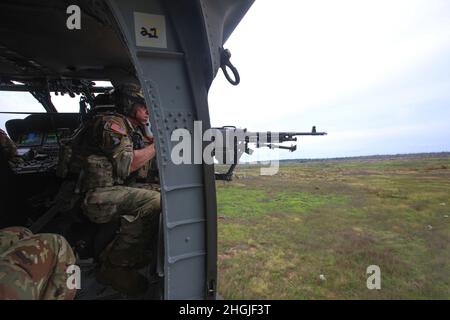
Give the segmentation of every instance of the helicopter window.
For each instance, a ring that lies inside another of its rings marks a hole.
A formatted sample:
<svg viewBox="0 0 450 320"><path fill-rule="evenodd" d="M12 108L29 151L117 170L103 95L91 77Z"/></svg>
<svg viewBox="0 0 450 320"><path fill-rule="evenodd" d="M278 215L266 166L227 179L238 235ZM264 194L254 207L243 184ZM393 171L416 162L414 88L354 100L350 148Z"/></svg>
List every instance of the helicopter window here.
<svg viewBox="0 0 450 320"><path fill-rule="evenodd" d="M63 95L59 94L51 93L51 99L58 112L65 113L75 113L79 112L80 108L79 104L80 96L78 95L72 98L67 94ZM112 87L111 81L94 81L95 84L94 87Z"/></svg>
<svg viewBox="0 0 450 320"><path fill-rule="evenodd" d="M79 112L79 101L80 97L75 95L74 99L67 95L62 96L60 95L55 95L55 93L51 93L51 100L58 112L65 113L74 113Z"/></svg>
<svg viewBox="0 0 450 320"><path fill-rule="evenodd" d="M23 119L27 117L30 113L39 112L45 112L44 108L30 93L26 92L0 92L0 129L5 131L5 124L8 120L15 119Z"/></svg>
<svg viewBox="0 0 450 320"><path fill-rule="evenodd" d="M30 93L26 92L6 92L2 91L4 92L0 92L0 111L5 112L31 112L29 113L38 112L45 112L44 108Z"/></svg>

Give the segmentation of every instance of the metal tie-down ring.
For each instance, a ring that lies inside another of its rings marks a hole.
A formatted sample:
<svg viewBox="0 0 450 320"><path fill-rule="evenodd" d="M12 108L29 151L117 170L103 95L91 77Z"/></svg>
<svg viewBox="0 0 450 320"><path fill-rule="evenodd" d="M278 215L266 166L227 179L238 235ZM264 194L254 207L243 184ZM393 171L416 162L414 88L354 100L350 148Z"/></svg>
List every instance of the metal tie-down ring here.
<svg viewBox="0 0 450 320"><path fill-rule="evenodd" d="M240 78L239 73L238 71L230 61L231 53L228 49L223 49L222 47L221 52L221 65L220 67L229 83L236 86L240 83ZM234 78L234 80L231 78L227 70L227 66L232 71Z"/></svg>

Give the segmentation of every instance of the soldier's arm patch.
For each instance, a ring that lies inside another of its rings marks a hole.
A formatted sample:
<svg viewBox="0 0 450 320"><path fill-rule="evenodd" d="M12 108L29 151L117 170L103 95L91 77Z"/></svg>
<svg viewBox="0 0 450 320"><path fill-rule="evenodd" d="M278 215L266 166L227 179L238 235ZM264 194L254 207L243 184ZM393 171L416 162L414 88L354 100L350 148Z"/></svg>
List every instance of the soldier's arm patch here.
<svg viewBox="0 0 450 320"><path fill-rule="evenodd" d="M110 126L110 129L114 131L123 135L127 135L127 132L125 128L119 124L115 122L112 122Z"/></svg>
<svg viewBox="0 0 450 320"><path fill-rule="evenodd" d="M113 136L111 137L113 145L116 146L120 145L121 141L118 137Z"/></svg>

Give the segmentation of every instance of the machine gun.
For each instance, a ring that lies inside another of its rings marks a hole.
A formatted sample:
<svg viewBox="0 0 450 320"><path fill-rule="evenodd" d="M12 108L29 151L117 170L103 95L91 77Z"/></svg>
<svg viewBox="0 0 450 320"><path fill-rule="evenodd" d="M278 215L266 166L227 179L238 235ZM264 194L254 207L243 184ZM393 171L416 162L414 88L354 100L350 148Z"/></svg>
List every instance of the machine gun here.
<svg viewBox="0 0 450 320"><path fill-rule="evenodd" d="M325 132L317 132L315 125L310 132L251 132L246 129L239 129L233 126L224 126L220 128L212 128L218 131L216 135L223 138L218 148L216 139L215 157L216 156L221 164L231 164L226 173L215 173L216 180L232 181L233 174L241 156L245 153L250 155L254 152L249 146L249 144L254 144L256 148L267 147L271 149L285 149L293 152L297 150L297 145L285 146L280 144L287 142L298 142L298 136L322 136L328 134Z"/></svg>

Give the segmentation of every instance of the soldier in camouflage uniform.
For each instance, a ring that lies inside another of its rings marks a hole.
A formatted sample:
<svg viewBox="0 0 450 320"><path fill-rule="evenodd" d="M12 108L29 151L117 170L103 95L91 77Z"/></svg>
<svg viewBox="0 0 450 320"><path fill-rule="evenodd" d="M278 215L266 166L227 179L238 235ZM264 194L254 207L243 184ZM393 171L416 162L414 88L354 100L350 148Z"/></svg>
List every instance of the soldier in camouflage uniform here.
<svg viewBox="0 0 450 320"><path fill-rule="evenodd" d="M23 162L23 159L18 155L16 146L14 143L1 128L0 131L0 152L3 152L8 162L13 166L19 163Z"/></svg>
<svg viewBox="0 0 450 320"><path fill-rule="evenodd" d="M66 300L75 298L76 290L67 288L67 281L69 274L65 272L69 266L75 264L75 257L71 248L65 239L61 236L53 234L41 234L33 235L31 231L22 227L12 227L0 230L0 300L11 299L27 299Z"/></svg>
<svg viewBox="0 0 450 320"><path fill-rule="evenodd" d="M120 113L109 113L96 115L87 123L84 136L81 178L81 192L85 194L82 207L85 214L90 220L96 223L106 223L116 219L120 219L121 227L116 237L100 255L101 265L97 275L99 282L110 285L117 290L132 295L137 295L145 292L148 284L146 278L138 273L137 269L148 264L152 260L145 250L155 244L160 212L160 193L151 186L146 184L139 184L139 178L146 178L150 161L155 157L155 149L152 139L146 135L142 128L148 120L148 112L140 87L129 84L120 87L114 91L115 106Z"/></svg>

